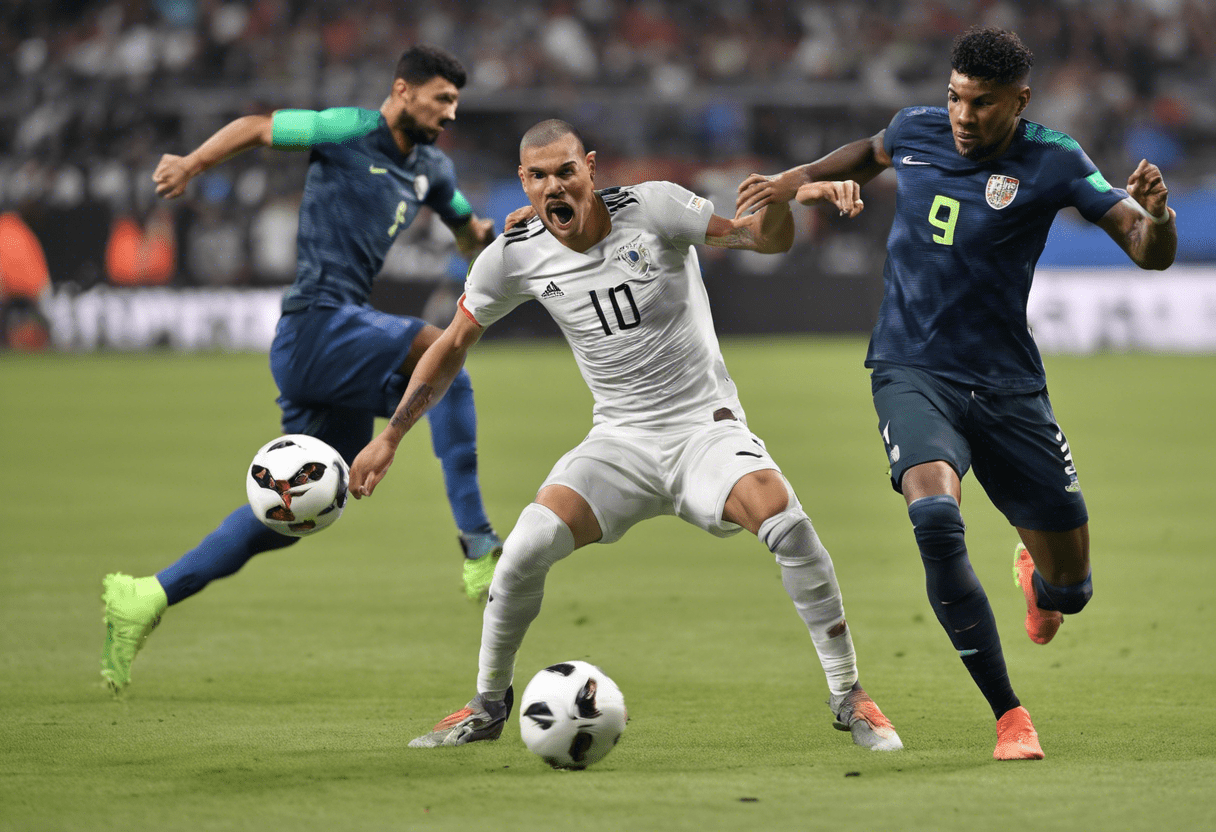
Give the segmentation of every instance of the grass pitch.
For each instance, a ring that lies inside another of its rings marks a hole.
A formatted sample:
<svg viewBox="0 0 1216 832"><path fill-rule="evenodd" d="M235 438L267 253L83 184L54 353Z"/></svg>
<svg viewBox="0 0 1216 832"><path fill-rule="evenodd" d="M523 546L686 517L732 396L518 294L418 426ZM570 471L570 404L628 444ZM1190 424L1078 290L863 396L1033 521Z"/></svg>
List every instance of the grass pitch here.
<svg viewBox="0 0 1216 832"><path fill-rule="evenodd" d="M337 526L292 548L255 558L240 572L170 610L136 663L132 688L117 702L99 685L100 577L109 570L148 575L172 561L244 499L243 470L255 450L278 431L273 387L263 356L0 356L0 446L3 450L0 612L6 644L0 657L0 829L812 830L1202 829L1216 827L1213 638L1216 539L1202 454L1216 414L1216 358L1112 355L1049 360L1054 405L1074 448L1092 517L1096 597L1046 648L1032 645L1021 630L1024 608L1009 574L1015 535L968 477L963 504L972 559L994 605L1015 687L1035 719L1048 759L1038 763L995 763L993 719L927 607L919 561L901 499L889 490L859 340L782 339L723 343L750 420L793 482L836 562L867 688L897 725L908 750L886 755L865 752L830 727L825 685L807 636L784 594L770 553L746 534L722 542L668 517L639 526L617 545L584 549L553 569L544 608L518 657L518 686L547 663L581 657L602 665L624 690L632 719L619 748L586 773L552 772L523 748L514 717L502 741L441 751L408 750L404 743L473 695L481 614L461 597L455 535L424 429L407 441L374 499L353 503ZM564 346L490 343L470 358L480 416L482 481L490 516L504 535L552 465L590 426L590 399Z"/></svg>

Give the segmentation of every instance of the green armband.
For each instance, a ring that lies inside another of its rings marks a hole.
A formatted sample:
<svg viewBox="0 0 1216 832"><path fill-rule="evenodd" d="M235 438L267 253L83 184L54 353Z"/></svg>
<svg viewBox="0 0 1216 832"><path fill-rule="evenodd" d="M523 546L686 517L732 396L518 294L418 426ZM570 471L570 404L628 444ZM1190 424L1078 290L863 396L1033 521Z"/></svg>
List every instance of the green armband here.
<svg viewBox="0 0 1216 832"><path fill-rule="evenodd" d="M455 190L453 197L449 205L450 210L457 216L467 217L472 214L472 207L464 195L459 190Z"/></svg>
<svg viewBox="0 0 1216 832"><path fill-rule="evenodd" d="M1098 193L1105 193L1111 191L1112 187L1104 178L1100 171L1096 171L1084 178Z"/></svg>
<svg viewBox="0 0 1216 832"><path fill-rule="evenodd" d="M379 111L349 107L345 108L333 108L322 111L302 110L279 110L272 115L272 146L277 148L302 149L324 143L337 143L367 135L378 126L380 115Z"/></svg>

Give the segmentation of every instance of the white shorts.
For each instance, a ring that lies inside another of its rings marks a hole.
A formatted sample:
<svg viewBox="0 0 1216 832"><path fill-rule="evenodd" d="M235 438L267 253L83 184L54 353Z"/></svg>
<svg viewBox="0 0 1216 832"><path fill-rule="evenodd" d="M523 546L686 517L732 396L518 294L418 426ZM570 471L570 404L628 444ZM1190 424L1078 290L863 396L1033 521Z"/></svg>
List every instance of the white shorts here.
<svg viewBox="0 0 1216 832"><path fill-rule="evenodd" d="M683 429L671 429L659 432L604 425L594 427L584 440L556 463L542 486L561 485L572 489L588 502L602 530L601 544L616 542L637 522L663 515L675 515L721 538L739 532L740 526L722 520L725 504L735 484L748 473L761 470L780 470L761 441L741 421L725 420Z"/></svg>

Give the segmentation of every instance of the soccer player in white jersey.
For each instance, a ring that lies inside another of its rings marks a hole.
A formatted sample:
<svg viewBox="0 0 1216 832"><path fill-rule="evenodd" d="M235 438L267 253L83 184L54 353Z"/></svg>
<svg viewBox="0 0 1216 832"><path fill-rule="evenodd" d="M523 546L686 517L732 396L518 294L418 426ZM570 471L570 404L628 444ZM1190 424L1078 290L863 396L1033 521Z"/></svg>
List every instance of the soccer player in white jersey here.
<svg viewBox="0 0 1216 832"><path fill-rule="evenodd" d="M388 470L401 437L444 392L484 329L527 300L538 299L558 323L595 398L593 428L581 444L560 459L507 538L484 612L477 694L471 702L410 743L411 747L437 747L498 738L510 713L515 655L530 624L540 611L546 574L554 564L588 543L617 541L634 523L670 513L720 537L747 528L775 554L785 588L807 626L828 681L835 727L850 731L855 743L874 750L898 750L903 744L891 724L859 684L854 651L831 559L794 493L761 441L751 433L720 352L694 247L698 243L770 253L786 252L794 239L792 219L784 202L738 220L716 216L711 202L667 181L595 191L596 158L570 124L554 119L536 124L521 139L519 176L536 215L491 243L472 265L454 321L421 358L389 426L358 455L351 469L351 494L369 496ZM818 182L810 201L842 202L853 182Z"/></svg>

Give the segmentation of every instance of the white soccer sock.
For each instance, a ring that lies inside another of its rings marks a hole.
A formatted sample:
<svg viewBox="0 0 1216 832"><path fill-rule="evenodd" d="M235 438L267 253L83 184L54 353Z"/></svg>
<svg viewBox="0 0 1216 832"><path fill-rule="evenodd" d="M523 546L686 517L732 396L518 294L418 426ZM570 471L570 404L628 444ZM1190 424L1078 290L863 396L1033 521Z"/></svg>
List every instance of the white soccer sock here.
<svg viewBox="0 0 1216 832"><path fill-rule="evenodd" d="M831 694L845 694L858 680L855 652L845 618L842 599L830 556L821 543L811 522L792 493L790 503L785 511L766 520L758 529L758 536L774 554L782 572L782 582L798 613L807 626L827 679Z"/></svg>
<svg viewBox="0 0 1216 832"><path fill-rule="evenodd" d="M546 576L552 565L571 554L575 549L572 531L552 510L535 503L525 507L513 529L503 544L503 553L496 567L484 613L477 685L478 692L493 700L501 700L512 681L516 654L530 624L540 612Z"/></svg>

